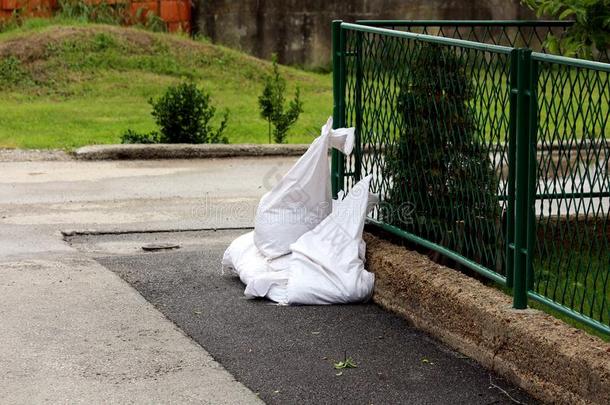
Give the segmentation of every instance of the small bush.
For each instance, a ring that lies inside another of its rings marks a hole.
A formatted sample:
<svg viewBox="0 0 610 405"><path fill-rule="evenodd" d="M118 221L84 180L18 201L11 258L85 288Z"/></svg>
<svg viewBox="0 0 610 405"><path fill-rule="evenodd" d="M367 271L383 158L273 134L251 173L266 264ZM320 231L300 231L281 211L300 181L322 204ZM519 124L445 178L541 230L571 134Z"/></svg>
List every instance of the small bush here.
<svg viewBox="0 0 610 405"><path fill-rule="evenodd" d="M273 74L267 76L263 91L259 99L259 105L262 117L268 121L269 127L269 142L271 142L271 126L274 126L273 136L276 143L285 143L288 131L292 125L296 123L300 114L303 110L302 103L300 99L300 90L297 86L295 97L292 101L291 100L285 112L285 100L286 82L284 78L280 75L277 62L277 58L274 54L273 59Z"/></svg>
<svg viewBox="0 0 610 405"><path fill-rule="evenodd" d="M171 86L162 97L155 101L150 100L153 110L152 114L160 130L163 142L168 143L228 143L228 139L222 135L228 123L228 111L225 112L218 129L213 129L210 122L215 117L216 109L211 103L211 98L209 94L201 90L193 83L182 83L176 86Z"/></svg>
<svg viewBox="0 0 610 405"><path fill-rule="evenodd" d="M210 94L198 89L194 83L182 83L176 86L169 87L163 96L156 100L149 101L153 109L152 114L159 128L159 132L141 133L128 129L121 137L123 143L191 143L195 144L206 143L228 143L228 138L223 135L228 123L228 110L224 113L221 123L217 129L212 128L211 121L216 113L216 109L211 103Z"/></svg>

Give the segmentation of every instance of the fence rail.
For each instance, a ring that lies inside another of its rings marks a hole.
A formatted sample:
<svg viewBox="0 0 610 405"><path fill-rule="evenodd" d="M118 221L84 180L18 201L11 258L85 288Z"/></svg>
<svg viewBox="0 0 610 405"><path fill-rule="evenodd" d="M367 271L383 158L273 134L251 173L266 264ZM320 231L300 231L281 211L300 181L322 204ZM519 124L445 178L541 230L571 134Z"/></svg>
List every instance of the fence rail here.
<svg viewBox="0 0 610 405"><path fill-rule="evenodd" d="M544 52L544 41L548 34L560 35L573 25L573 21L563 21L523 20L519 21L509 20L445 20L441 21L429 20L360 20L356 23L369 26L386 28L397 30L441 36L447 38L468 40L476 42L514 47L526 47Z"/></svg>
<svg viewBox="0 0 610 405"><path fill-rule="evenodd" d="M348 189L365 174L373 174L372 189L380 194L382 203L370 216L371 223L441 254L512 290L515 308L526 308L528 299L539 301L600 331L610 333L610 113L610 65L537 53L521 46L542 45L541 32L569 27L567 22L393 21L369 21L352 24L333 22L334 114L336 126L355 126L357 140L354 156L347 159L333 153L332 190ZM484 32L488 43L466 40ZM517 36L506 35L514 29Z"/></svg>

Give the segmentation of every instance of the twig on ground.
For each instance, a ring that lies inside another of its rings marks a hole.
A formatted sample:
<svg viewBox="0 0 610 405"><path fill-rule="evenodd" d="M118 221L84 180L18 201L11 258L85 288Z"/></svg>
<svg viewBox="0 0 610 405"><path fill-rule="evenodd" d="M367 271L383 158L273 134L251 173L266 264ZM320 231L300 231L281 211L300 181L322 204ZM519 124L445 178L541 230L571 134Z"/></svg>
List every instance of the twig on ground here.
<svg viewBox="0 0 610 405"><path fill-rule="evenodd" d="M513 397L505 390L493 382L491 373L489 376L489 381L491 386L497 389L502 393L508 397L513 403L521 405L525 405L524 403L518 400Z"/></svg>

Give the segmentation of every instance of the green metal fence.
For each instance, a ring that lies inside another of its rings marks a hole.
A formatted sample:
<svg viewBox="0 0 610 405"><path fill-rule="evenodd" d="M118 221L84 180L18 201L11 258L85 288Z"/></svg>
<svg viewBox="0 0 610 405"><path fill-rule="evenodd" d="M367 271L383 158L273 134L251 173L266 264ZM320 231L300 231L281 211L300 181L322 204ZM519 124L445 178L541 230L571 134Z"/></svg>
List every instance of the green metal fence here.
<svg viewBox="0 0 610 405"><path fill-rule="evenodd" d="M539 301L600 331L610 333L610 127L610 65L537 53L521 46L540 46L546 31L566 28L564 22L421 22L377 21L353 24L333 22L334 114L335 126L356 126L356 151L349 159L333 153L332 190L348 189L365 174L373 173L372 189L380 194L382 203L371 215L370 223L437 252L513 290L515 308L526 308L528 299Z"/></svg>
<svg viewBox="0 0 610 405"><path fill-rule="evenodd" d="M570 21L547 21L537 20L531 21L495 20L377 20L358 20L357 24L423 34L432 35L502 46L517 47L525 47L537 50L544 51L543 43L549 34L560 35L574 23Z"/></svg>

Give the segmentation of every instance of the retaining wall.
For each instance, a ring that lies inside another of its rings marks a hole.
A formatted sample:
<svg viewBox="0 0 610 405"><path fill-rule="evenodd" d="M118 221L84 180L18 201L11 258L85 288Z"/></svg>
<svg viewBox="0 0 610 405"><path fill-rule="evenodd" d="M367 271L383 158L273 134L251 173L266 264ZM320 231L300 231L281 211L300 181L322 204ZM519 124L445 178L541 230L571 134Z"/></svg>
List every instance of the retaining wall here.
<svg viewBox="0 0 610 405"><path fill-rule="evenodd" d="M423 330L516 384L544 402L559 404L610 404L610 344L590 335L538 310L513 310L509 296L455 270L436 264L425 256L366 233L367 246L367 269L375 273L376 280L373 300L382 306L400 314L416 327Z"/></svg>
<svg viewBox="0 0 610 405"><path fill-rule="evenodd" d="M526 7L520 5L518 0L368 0L226 0L195 0L194 16L195 30L217 42L240 49L263 58L269 58L272 53L277 53L281 63L315 66L329 65L330 59L331 32L330 27L332 19L351 21L358 19L515 19L534 18Z"/></svg>

